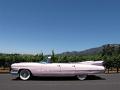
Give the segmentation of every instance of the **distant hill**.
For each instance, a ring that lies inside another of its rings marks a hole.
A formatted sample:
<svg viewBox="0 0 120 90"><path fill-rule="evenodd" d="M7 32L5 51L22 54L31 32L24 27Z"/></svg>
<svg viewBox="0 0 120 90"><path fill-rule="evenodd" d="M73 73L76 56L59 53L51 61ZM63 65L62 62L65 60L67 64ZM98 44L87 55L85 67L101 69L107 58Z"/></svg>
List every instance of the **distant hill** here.
<svg viewBox="0 0 120 90"><path fill-rule="evenodd" d="M97 54L102 52L104 47L108 45L108 44L105 45L103 45L99 47L91 48L83 51L79 51L65 52L64 52L59 55L92 55ZM117 49L120 45L120 44L109 44L111 46L116 48Z"/></svg>

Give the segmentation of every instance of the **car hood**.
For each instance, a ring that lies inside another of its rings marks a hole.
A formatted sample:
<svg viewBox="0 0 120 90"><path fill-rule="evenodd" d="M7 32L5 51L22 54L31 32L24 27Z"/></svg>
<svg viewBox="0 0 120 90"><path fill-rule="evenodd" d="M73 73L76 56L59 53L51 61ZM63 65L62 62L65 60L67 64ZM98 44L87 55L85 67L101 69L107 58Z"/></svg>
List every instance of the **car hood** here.
<svg viewBox="0 0 120 90"><path fill-rule="evenodd" d="M19 63L15 63L11 65L11 67L15 67L22 66L32 66L40 64L41 63L29 62L23 62Z"/></svg>

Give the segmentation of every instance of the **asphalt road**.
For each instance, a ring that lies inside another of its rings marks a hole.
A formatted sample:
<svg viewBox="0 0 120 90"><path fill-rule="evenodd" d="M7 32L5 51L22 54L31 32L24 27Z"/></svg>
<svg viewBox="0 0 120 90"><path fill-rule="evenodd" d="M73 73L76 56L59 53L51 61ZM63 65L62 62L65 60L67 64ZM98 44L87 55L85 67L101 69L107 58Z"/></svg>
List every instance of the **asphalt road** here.
<svg viewBox="0 0 120 90"><path fill-rule="evenodd" d="M18 79L14 79L10 74L0 74L0 90L120 90L120 74L105 74L92 76L92 75L87 77L87 79L83 81L80 81L75 78L45 78L41 77L41 78L36 77L32 79L27 81L23 81Z"/></svg>

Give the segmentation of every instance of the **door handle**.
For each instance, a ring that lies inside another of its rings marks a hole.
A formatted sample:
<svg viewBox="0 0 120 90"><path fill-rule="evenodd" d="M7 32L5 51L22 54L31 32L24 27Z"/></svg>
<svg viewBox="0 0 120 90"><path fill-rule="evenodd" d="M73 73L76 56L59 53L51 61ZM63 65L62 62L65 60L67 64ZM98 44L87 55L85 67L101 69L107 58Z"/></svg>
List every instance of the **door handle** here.
<svg viewBox="0 0 120 90"><path fill-rule="evenodd" d="M71 66L74 67L75 67L75 65Z"/></svg>
<svg viewBox="0 0 120 90"><path fill-rule="evenodd" d="M60 67L60 65L56 65L59 67Z"/></svg>

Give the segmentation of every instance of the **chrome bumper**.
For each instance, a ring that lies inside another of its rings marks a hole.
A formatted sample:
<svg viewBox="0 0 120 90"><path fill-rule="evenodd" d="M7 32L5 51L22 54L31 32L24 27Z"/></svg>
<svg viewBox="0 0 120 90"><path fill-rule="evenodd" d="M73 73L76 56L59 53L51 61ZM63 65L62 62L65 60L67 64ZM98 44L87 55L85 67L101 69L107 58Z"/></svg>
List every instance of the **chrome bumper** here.
<svg viewBox="0 0 120 90"><path fill-rule="evenodd" d="M19 74L18 75L18 70L12 70L9 72L13 75L18 76Z"/></svg>

